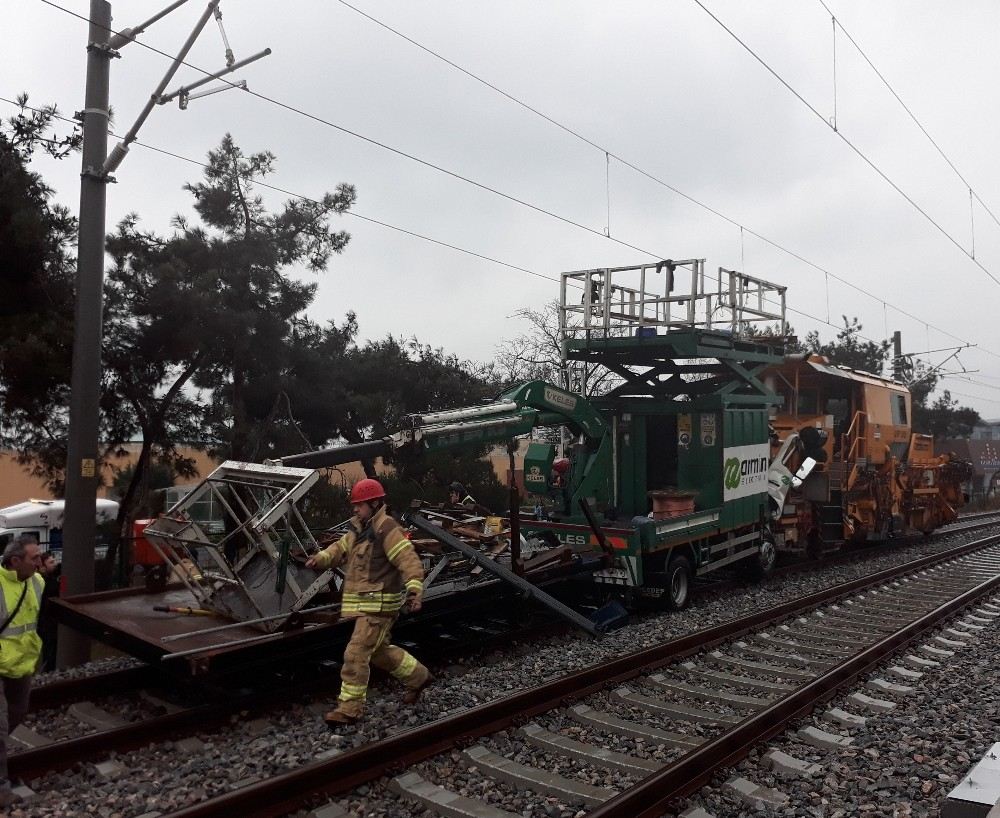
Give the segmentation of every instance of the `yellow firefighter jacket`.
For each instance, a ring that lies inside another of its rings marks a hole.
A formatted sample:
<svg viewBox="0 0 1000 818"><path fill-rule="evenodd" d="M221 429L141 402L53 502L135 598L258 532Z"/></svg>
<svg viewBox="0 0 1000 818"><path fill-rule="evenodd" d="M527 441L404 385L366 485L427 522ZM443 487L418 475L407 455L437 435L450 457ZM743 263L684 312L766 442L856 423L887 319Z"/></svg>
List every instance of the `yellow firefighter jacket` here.
<svg viewBox="0 0 1000 818"><path fill-rule="evenodd" d="M16 615L0 635L0 677L20 678L34 673L40 656L42 642L36 630L45 580L36 573L23 583L18 579L15 571L0 567L0 625L15 610L23 590L25 595Z"/></svg>
<svg viewBox="0 0 1000 818"><path fill-rule="evenodd" d="M423 589L423 566L412 544L405 536L401 528L382 506L365 527L355 516L350 520L350 530L339 540L316 555L317 564L323 569L336 568L346 560L341 613L342 618L355 618L362 615L396 615L402 606L406 593L411 592L421 596Z"/></svg>

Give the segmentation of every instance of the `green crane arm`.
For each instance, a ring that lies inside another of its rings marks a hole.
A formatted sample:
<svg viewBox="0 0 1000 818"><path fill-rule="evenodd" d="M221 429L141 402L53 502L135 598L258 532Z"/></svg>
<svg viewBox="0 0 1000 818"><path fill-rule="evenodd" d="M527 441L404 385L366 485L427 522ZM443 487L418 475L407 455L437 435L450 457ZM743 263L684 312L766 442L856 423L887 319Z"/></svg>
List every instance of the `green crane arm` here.
<svg viewBox="0 0 1000 818"><path fill-rule="evenodd" d="M430 449L439 449L507 440L527 433L539 426L564 424L596 446L607 434L608 426L595 408L583 397L542 381L531 381L509 389L488 404L407 416L404 420L402 429L391 436L380 439L282 458L281 465L314 468L322 468L388 454L397 449L412 445L422 445Z"/></svg>

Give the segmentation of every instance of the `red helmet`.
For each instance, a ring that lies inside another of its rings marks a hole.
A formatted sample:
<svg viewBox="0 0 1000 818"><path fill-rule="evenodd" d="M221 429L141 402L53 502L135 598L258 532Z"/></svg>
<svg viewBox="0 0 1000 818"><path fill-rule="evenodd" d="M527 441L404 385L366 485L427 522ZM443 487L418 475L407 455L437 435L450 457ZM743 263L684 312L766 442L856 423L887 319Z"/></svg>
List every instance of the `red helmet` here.
<svg viewBox="0 0 1000 818"><path fill-rule="evenodd" d="M352 504L356 504L366 502L385 497L386 495L384 488L380 482L374 479L366 478L355 483L352 488L349 499Z"/></svg>
<svg viewBox="0 0 1000 818"><path fill-rule="evenodd" d="M561 475L566 473L569 469L571 464L568 458L562 457L564 458L558 458L552 462L552 470Z"/></svg>

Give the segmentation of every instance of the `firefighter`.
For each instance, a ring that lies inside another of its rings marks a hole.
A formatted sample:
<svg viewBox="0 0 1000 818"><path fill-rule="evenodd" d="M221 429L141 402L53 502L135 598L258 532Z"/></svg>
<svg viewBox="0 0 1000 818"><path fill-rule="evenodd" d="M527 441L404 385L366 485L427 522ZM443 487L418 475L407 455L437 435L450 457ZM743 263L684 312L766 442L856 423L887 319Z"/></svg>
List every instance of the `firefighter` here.
<svg viewBox="0 0 1000 818"><path fill-rule="evenodd" d="M352 488L350 499L354 512L349 524L350 530L336 542L308 559L306 566L326 570L345 562L341 617L355 619L353 634L346 649L341 674L342 681L337 708L324 717L329 726L355 723L363 715L371 664L388 672L406 686L403 702L413 705L433 678L427 669L406 651L390 643L391 628L402 607L414 613L421 609L423 589L423 566L412 544L386 509L384 487L375 479L361 479Z"/></svg>

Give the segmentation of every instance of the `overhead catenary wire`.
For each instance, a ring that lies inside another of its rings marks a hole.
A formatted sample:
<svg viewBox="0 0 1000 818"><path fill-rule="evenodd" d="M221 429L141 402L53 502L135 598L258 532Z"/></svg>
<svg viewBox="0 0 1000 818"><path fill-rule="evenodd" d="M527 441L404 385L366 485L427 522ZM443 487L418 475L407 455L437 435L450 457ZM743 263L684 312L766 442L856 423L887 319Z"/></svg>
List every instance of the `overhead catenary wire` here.
<svg viewBox="0 0 1000 818"><path fill-rule="evenodd" d="M404 234L417 239L542 279L559 284L561 279L481 253L381 220L349 210L342 214ZM200 160L135 139L134 145L173 158L206 170L209 166ZM315 198L269 183L256 179L252 179L253 183L258 187L315 204L322 203ZM804 311L786 305L787 311L837 330L844 329ZM37 112L43 110L29 105L22 106L16 101L0 95L0 101ZM55 113L54 118L70 124L77 124L75 120ZM862 340L878 343L875 339L859 334ZM118 134L110 130L108 134L115 138L120 138ZM767 300L770 305L779 306L778 302Z"/></svg>
<svg viewBox="0 0 1000 818"><path fill-rule="evenodd" d="M1000 386L995 385L982 382L976 379L971 378L965 375L954 373L949 373L941 376L943 378L948 378L960 380L967 382L971 384L997 391L1000 391Z"/></svg>
<svg viewBox="0 0 1000 818"><path fill-rule="evenodd" d="M355 211L347 210L343 214L399 232L450 249L533 276L557 283L559 279L533 270L463 248L359 213ZM208 165L204 162L137 139L134 144L147 150L167 156L196 166L204 170L208 169ZM316 204L321 204L320 200L253 178L253 183L259 187ZM54 118L74 125L78 124L74 119L56 114ZM19 102L0 95L0 101L20 107ZM43 110L26 104L26 109L38 112ZM119 134L109 130L109 135L115 138L120 138Z"/></svg>
<svg viewBox="0 0 1000 818"><path fill-rule="evenodd" d="M607 234L604 230L591 227L524 200L432 162L337 124L321 116L244 87L220 77L220 81L241 89L254 97L422 165L515 203L595 235L606 237L620 245L656 258L664 256ZM736 227L743 227L740 223L694 198L638 166L601 146L458 65L421 45L347 3L340 0L345 5L442 60L555 125L579 138L643 176L663 186ZM767 244L810 266L878 302L885 300L753 230L746 228L746 232ZM39 0L44 4L89 23L89 18L50 0ZM145 42L134 40L138 45L173 61L174 56ZM932 326L926 321L901 308L892 306L897 312L928 327ZM935 330L964 344L969 341L934 325ZM183 59L181 64L208 76L210 72ZM979 346L985 353L1000 359L1000 353Z"/></svg>
<svg viewBox="0 0 1000 818"><path fill-rule="evenodd" d="M347 215L444 248L558 284L560 279L488 255L365 215L349 210L342 214ZM138 147L194 165L204 170L210 166L201 161L136 139L134 143ZM254 178L253 183L259 187L316 204L321 204L318 199ZM812 314L786 305L787 311L839 331L843 328ZM0 101L36 112L43 110L0 96ZM77 124L74 119L53 113L52 117L70 124ZM952 392L963 397L990 402L1000 402L981 397ZM883 342L858 333L860 339L877 345ZM971 383L997 389L988 384L981 384L968 378L963 378ZM121 137L109 129L109 134L115 138ZM776 302L768 301L768 303L778 306Z"/></svg>
<svg viewBox="0 0 1000 818"><path fill-rule="evenodd" d="M996 284L1000 287L1000 279L970 253L963 245L908 194L840 130L832 127L830 122L781 75L737 34L699 0L692 0L696 4L784 87L835 134L866 164L882 179L901 196L919 213Z"/></svg>
<svg viewBox="0 0 1000 818"><path fill-rule="evenodd" d="M264 100L322 123L326 124L335 129L356 137L401 155L455 177L474 185L490 191L530 208L537 210L565 222L598 235L603 235L594 229L578 223L572 220L547 211L520 200L476 182L460 175L437 166L406 153L382 144L376 140L371 139L330 122L322 118L288 105L256 92L249 91L247 92ZM469 251L454 245L401 228L396 226L363 216L362 214L353 213L350 215L380 224L390 229L396 230L443 246L450 247L455 250L499 264L514 269L518 269L531 275L552 280L557 280L530 270L479 254L473 251ZM843 329L835 325L830 322L796 309L789 307L788 311L833 328L838 330ZM88 20L85 16L78 14L55 3L50 0L42 0L42 2L64 12L83 20ZM653 257L661 258L661 255L630 244L617 239L612 239L617 243L630 247ZM170 55L154 47L136 40L144 47L169 59L173 59ZM964 343L969 343L952 334L935 327L935 329ZM208 76L208 72L198 67L186 62L184 64ZM1000 356L990 350L980 347L985 352L996 357ZM770 244L775 244L764 237L758 237ZM867 338L866 336L860 336L862 339L874 342L874 339ZM805 263L815 266L807 260L799 258ZM288 191L280 191L290 195L296 195ZM728 221L732 221L721 214L717 214ZM929 329L930 325L926 322L922 322ZM904 310L899 312L909 315ZM752 231L748 230L753 235L757 235ZM791 255L798 257L797 254L791 253ZM646 174L640 168L639 172ZM909 316L919 321L915 316ZM839 280L843 280L838 277L833 276ZM228 82L224 78L222 82ZM687 198L685 194L679 193ZM192 161L198 162L196 160L187 160ZM870 297L877 298L875 295ZM845 282L852 286L849 282Z"/></svg>
<svg viewBox="0 0 1000 818"><path fill-rule="evenodd" d="M741 266L743 262L742 255L743 232L747 233L777 250L782 252L846 286L885 306L887 300L813 262L776 241L755 231L711 206L686 193L585 135L493 83L356 6L346 0L337 0L340 4L488 88L510 101L597 150L628 168L737 228L741 231ZM893 304L887 304L896 312L921 324L926 324L941 334L964 343L969 343L964 339L932 324ZM834 127L836 131L836 27L842 27L831 12L834 31ZM981 347L988 354L1000 358L1000 354ZM827 279L826 284L828 294L829 283Z"/></svg>
<svg viewBox="0 0 1000 818"><path fill-rule="evenodd" d="M237 84L224 77L218 77L219 81L239 89L252 96L284 110L298 115L401 157L415 162L452 178L569 225L601 237L606 237L620 245L655 258L661 257L658 254L618 238L607 236L603 230L592 227L474 179L401 149L338 124L320 115ZM58 4L51 0L39 0L45 4L84 21L90 22L88 17ZM173 61L176 57L137 39L135 43ZM184 59L178 62L207 76L212 73ZM112 29L107 29L115 34L120 33Z"/></svg>
<svg viewBox="0 0 1000 818"><path fill-rule="evenodd" d="M986 397L948 390L951 395L990 403L994 403L1000 405L1000 400Z"/></svg>
<svg viewBox="0 0 1000 818"><path fill-rule="evenodd" d="M950 158L931 135L909 107L903 100L872 60L856 41L849 31L844 27L842 22L831 10L824 0L817 0L833 19L835 27L839 28L910 118L953 171L970 193L970 198L974 196L999 227L1000 220L990 207L985 203Z"/></svg>

